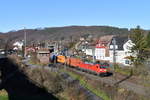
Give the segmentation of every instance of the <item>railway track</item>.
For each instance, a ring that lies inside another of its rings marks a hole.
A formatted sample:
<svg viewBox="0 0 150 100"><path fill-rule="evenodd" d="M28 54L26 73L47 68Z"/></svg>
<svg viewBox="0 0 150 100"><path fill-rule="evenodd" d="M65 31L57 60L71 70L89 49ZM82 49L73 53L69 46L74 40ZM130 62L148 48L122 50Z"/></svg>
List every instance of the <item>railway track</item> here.
<svg viewBox="0 0 150 100"><path fill-rule="evenodd" d="M116 75L117 77L115 77L112 75L108 77L103 77L97 76L93 74L88 73L80 70L74 69L76 68L71 68L67 66L65 66L61 64L53 64L56 66L60 66L57 68L66 68L68 70L72 71L77 74L79 74L86 77L91 79L92 80L96 80L96 81L105 83L111 86L113 86L124 78L126 76L121 75L117 73L117 75ZM137 94L146 96L150 94L147 93L147 91L150 91L144 87L144 86L136 84L137 83L133 83L134 79L133 81L132 78L130 79L126 79L128 80L122 81L122 82L118 84L121 88L128 89L126 90L132 91Z"/></svg>
<svg viewBox="0 0 150 100"><path fill-rule="evenodd" d="M117 74L119 76L115 77L113 75L108 77L103 77L97 76L93 74L88 73L81 70L78 70L74 68L71 68L67 66L66 69L72 71L77 74L84 76L91 79L92 80L96 80L96 81L105 83L111 86L114 86L117 82L118 84L118 86L122 88L126 89L130 91L132 91L137 94L146 96L150 94L147 93L147 91L150 91L144 87L144 86L136 84L128 80L128 79L124 81L120 82L120 81L124 79L125 76L124 76ZM66 66L59 64L57 64L57 66L65 68L64 67ZM119 82L121 83L118 83Z"/></svg>
<svg viewBox="0 0 150 100"><path fill-rule="evenodd" d="M88 95L89 100L103 100L103 99L91 91L87 88L80 85L80 89L82 89L82 91L85 91L85 94ZM49 70L53 72L60 72L61 74L59 67L56 66L61 66L62 68L62 65L56 64L52 64L51 67L47 66L45 66L44 65L44 69ZM30 64L29 65L28 60L23 60L22 62L26 65L31 68L43 67L43 66L39 66ZM42 86L38 84L36 84L38 83L33 80L31 80L33 83L40 87Z"/></svg>

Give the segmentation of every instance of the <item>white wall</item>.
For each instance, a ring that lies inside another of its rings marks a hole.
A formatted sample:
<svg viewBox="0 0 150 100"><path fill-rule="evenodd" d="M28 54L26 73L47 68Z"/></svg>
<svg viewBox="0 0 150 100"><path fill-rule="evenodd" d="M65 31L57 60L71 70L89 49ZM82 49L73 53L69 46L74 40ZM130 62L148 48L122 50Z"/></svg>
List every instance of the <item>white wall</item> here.
<svg viewBox="0 0 150 100"><path fill-rule="evenodd" d="M104 60L105 54L105 49L103 48L95 48L95 53L96 59L102 60L103 58Z"/></svg>
<svg viewBox="0 0 150 100"><path fill-rule="evenodd" d="M15 46L19 49L21 50L23 45L23 42L16 42L12 45Z"/></svg>
<svg viewBox="0 0 150 100"><path fill-rule="evenodd" d="M95 56L97 60L109 60L111 58L109 57L104 56L106 55L106 49L104 48L95 48Z"/></svg>
<svg viewBox="0 0 150 100"><path fill-rule="evenodd" d="M86 55L92 55L90 56L94 55L92 53L92 49L86 49L86 52L85 50Z"/></svg>
<svg viewBox="0 0 150 100"><path fill-rule="evenodd" d="M116 50L116 63L123 63L125 61L123 60L125 56L125 52L122 50ZM110 62L113 62L113 50L108 51L110 52Z"/></svg>

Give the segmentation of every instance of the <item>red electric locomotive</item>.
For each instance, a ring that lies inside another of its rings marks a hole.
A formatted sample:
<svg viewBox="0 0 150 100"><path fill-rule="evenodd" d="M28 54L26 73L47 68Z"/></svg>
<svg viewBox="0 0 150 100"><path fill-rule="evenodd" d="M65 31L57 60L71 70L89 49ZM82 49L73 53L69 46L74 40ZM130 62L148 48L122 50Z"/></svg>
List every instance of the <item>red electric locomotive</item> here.
<svg viewBox="0 0 150 100"><path fill-rule="evenodd" d="M80 69L84 71L92 73L98 75L106 75L109 71L109 64L107 63L102 63L96 62L98 63L92 63L84 62L81 60L77 58L71 57L67 57L60 55L57 56L57 61L58 63L67 64L69 66L76 67L74 68Z"/></svg>

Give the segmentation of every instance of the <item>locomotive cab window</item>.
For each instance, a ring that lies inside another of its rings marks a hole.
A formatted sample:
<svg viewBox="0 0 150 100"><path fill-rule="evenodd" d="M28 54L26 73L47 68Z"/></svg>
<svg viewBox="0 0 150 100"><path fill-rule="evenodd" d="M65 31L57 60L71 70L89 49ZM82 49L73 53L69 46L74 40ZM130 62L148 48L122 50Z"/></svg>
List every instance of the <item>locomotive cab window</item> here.
<svg viewBox="0 0 150 100"><path fill-rule="evenodd" d="M106 68L106 66L102 65L101 64L100 68Z"/></svg>
<svg viewBox="0 0 150 100"><path fill-rule="evenodd" d="M109 66L109 64L107 63L102 63L104 64L100 64L100 68L108 68Z"/></svg>

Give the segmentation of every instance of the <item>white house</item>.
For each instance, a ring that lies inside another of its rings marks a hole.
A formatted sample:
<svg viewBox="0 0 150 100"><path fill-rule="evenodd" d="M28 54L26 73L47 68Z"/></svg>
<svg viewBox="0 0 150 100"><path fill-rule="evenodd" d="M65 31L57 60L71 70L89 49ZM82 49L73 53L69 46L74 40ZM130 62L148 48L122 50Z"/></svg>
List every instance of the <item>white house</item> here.
<svg viewBox="0 0 150 100"><path fill-rule="evenodd" d="M98 46L100 47L96 47L95 50L95 56L97 60L108 60L108 57L106 57L106 47L104 46Z"/></svg>
<svg viewBox="0 0 150 100"><path fill-rule="evenodd" d="M132 63L130 59L128 58L135 57L136 57L136 54L131 53L131 49L134 45L134 44L131 39L130 39L126 37L122 37L116 36L112 38L106 41L100 40L98 42L95 47L87 47L85 51L84 51L86 54L87 55L93 56L93 52L96 59L97 60L106 61L110 61L108 62L113 63L114 57L114 49L113 51L114 46L113 41L112 42L113 38L115 38L116 42L115 49L115 59L116 63L121 64L126 66L130 66Z"/></svg>
<svg viewBox="0 0 150 100"><path fill-rule="evenodd" d="M14 43L13 44L14 48L12 49L17 50L22 50L22 47L24 43L22 42L24 41L18 41Z"/></svg>
<svg viewBox="0 0 150 100"><path fill-rule="evenodd" d="M107 36L103 36L98 39L97 42L95 49L95 56L97 60L108 61L109 61L109 45L112 39L113 35L105 35Z"/></svg>
<svg viewBox="0 0 150 100"><path fill-rule="evenodd" d="M115 57L116 63L122 64L126 66L128 66L132 64L131 60L129 59L132 55L132 57L136 57L136 54L131 53L131 49L134 45L131 39L123 37L114 37L116 41L115 50ZM113 62L114 52L113 47L113 43L111 40L110 46L110 50L109 51L110 57L109 61L112 62Z"/></svg>
<svg viewBox="0 0 150 100"><path fill-rule="evenodd" d="M111 40L112 36L104 36L100 38L96 41L96 44L92 44L95 46L91 47L91 46L87 48L85 54L86 52L86 55L96 56L94 58L97 60L105 61L109 61L109 46L108 46Z"/></svg>

